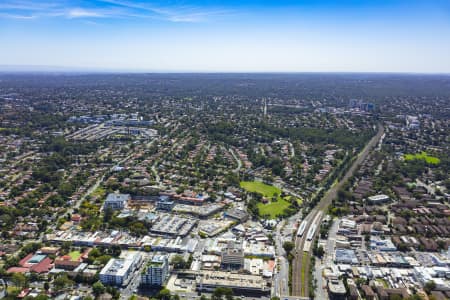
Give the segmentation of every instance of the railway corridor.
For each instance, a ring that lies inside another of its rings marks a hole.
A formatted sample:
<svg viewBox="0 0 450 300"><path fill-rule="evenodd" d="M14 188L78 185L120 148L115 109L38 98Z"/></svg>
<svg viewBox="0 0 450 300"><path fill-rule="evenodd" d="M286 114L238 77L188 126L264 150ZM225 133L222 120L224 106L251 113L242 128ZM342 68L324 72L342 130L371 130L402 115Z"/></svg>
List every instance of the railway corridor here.
<svg viewBox="0 0 450 300"><path fill-rule="evenodd" d="M336 196L338 191L341 187L354 173L360 165L367 157L370 152L379 142L384 132L383 126L379 124L377 134L373 137L365 147L359 154L356 159L340 181L332 186L316 206L305 218L299 226L303 227L297 234L295 242L295 257L292 263L292 295L294 296L309 297L309 282L311 255L312 255L311 246L319 230L323 215L332 201Z"/></svg>

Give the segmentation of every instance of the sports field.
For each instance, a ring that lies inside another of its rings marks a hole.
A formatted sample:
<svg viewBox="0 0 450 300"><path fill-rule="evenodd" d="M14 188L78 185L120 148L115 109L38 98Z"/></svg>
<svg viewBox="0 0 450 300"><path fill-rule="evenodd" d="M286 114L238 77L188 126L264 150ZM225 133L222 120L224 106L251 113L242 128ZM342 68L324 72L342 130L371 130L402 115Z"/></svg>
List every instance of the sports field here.
<svg viewBox="0 0 450 300"><path fill-rule="evenodd" d="M78 260L78 259L81 255L82 254L78 251L71 251L68 255L72 258L70 259L74 261Z"/></svg>
<svg viewBox="0 0 450 300"><path fill-rule="evenodd" d="M425 160L427 164L432 164L436 165L440 163L440 159L438 158L433 156L429 156L426 152L420 152L422 153L412 154L406 154L405 153L404 158L406 161L419 160Z"/></svg>

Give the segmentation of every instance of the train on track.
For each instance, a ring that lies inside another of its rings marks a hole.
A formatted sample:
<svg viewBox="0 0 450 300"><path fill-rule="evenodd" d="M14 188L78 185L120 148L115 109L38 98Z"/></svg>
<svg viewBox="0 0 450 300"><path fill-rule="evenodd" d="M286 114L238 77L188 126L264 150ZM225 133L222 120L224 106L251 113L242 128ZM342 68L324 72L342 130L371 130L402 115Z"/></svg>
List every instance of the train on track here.
<svg viewBox="0 0 450 300"><path fill-rule="evenodd" d="M303 236L304 233L306 228L307 222L306 220L303 220L300 225L297 232L297 236L299 237Z"/></svg>

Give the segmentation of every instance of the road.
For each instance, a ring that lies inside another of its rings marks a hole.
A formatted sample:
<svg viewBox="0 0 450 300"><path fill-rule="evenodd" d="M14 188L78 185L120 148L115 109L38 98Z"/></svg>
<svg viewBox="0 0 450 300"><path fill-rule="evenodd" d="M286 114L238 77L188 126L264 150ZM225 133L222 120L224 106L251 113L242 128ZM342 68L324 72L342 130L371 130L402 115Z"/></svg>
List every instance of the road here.
<svg viewBox="0 0 450 300"><path fill-rule="evenodd" d="M237 168L233 170L233 172L238 173L240 170L242 166L242 162L238 157L233 150L233 149L230 148L229 151L232 155L235 160L236 160L237 164ZM224 150L226 150L225 147Z"/></svg>
<svg viewBox="0 0 450 300"><path fill-rule="evenodd" d="M297 222L301 217L302 211L301 209L298 213L280 222L277 226L273 236L275 241L277 258L277 271L274 275L274 282L272 290L272 296L277 296L283 299L289 298L289 262L287 258L286 259L286 254L282 246L284 241L291 241L293 238L293 234L296 234L297 230L296 224L299 222Z"/></svg>
<svg viewBox="0 0 450 300"><path fill-rule="evenodd" d="M316 260L315 265L314 273L314 277L317 281L317 288L315 294L315 298L317 299L324 300L328 300L329 298L326 287L326 282L323 277L322 274L324 267L319 260Z"/></svg>
<svg viewBox="0 0 450 300"><path fill-rule="evenodd" d="M290 158L294 158L295 156L295 149L292 143L290 142L289 141L290 152L291 150Z"/></svg>
<svg viewBox="0 0 450 300"><path fill-rule="evenodd" d="M429 194L434 195L435 195L436 190L435 187L433 187L421 181L419 180L421 179L416 179L416 185L422 187L424 187L427 191Z"/></svg>
<svg viewBox="0 0 450 300"><path fill-rule="evenodd" d="M314 278L317 282L317 289L315 294L315 298L325 300L329 299L326 287L326 281L324 277L323 278L323 273L324 269L331 266L333 261L333 256L335 245L336 237L339 223L336 219L332 224L330 228L327 241L324 248L325 252L324 256L322 260L316 259L316 262L314 274Z"/></svg>
<svg viewBox="0 0 450 300"><path fill-rule="evenodd" d="M159 174L157 170L156 169L157 162L156 162L151 166L151 170L155 177L156 183L157 181L158 186L161 186L161 182Z"/></svg>
<svg viewBox="0 0 450 300"><path fill-rule="evenodd" d="M284 220L277 224L274 236L273 235L275 242L278 262L277 263L277 271L274 277L274 283L272 295L280 297L280 296L289 294L288 285L288 278L289 266L288 261L285 257L285 252L282 246L283 242L282 231L283 226L285 226L286 221Z"/></svg>
<svg viewBox="0 0 450 300"><path fill-rule="evenodd" d="M74 210L79 208L81 204L86 198L86 197L94 192L100 185L104 180L108 172L108 171L112 171L115 166L119 166L128 160L133 156L133 153L131 153L117 163L107 171L104 172L102 176L98 178L92 186L76 201L74 205L70 207L67 211L68 214L73 214Z"/></svg>
<svg viewBox="0 0 450 300"><path fill-rule="evenodd" d="M316 206L308 215L305 219L307 223L305 232L307 232L311 226L316 215L321 211L326 211L326 210L336 196L338 191L346 181L350 178L365 159L366 159L370 152L370 150L374 148L380 140L384 132L384 128L379 124L377 133L369 142L359 154L356 159L340 181L332 186ZM296 239L295 257L293 261L292 288L292 295L305 297L309 296L309 283L311 251L307 252L303 252L303 248L306 240L306 233L303 236ZM322 213L322 217L318 219L316 225L321 223L323 215ZM313 240L317 235L318 230L316 230Z"/></svg>

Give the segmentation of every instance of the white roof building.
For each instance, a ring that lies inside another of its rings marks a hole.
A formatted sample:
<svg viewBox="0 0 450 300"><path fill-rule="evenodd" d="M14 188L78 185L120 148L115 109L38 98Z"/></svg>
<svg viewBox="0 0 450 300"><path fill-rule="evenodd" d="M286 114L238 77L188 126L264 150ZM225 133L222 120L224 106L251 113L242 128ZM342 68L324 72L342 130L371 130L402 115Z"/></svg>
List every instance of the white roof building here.
<svg viewBox="0 0 450 300"><path fill-rule="evenodd" d="M121 286L126 284L129 276L135 269L141 260L141 254L138 252L127 252L120 258L111 258L101 271L99 275L100 281L104 284Z"/></svg>

